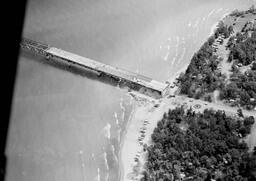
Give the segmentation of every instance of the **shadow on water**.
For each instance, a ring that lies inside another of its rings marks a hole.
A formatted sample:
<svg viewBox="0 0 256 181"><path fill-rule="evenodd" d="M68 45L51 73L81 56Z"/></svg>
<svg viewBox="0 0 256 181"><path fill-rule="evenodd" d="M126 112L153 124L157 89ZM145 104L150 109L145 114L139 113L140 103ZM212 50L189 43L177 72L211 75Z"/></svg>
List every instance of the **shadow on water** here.
<svg viewBox="0 0 256 181"><path fill-rule="evenodd" d="M25 58L28 61L35 62L58 69L71 73L75 75L93 80L96 80L109 85L114 86L118 86L122 88L129 89L128 86L132 86L130 85L126 85L129 83L126 83L116 78L112 77L102 74L99 77L95 72L91 72L77 66L71 66L67 63L62 62L53 60L52 62L52 59L48 60L43 57L43 56L35 54L25 51L22 50L20 53L21 57ZM105 146L106 158L108 166L108 169L106 169L104 158L101 157L100 162L99 160L98 166L100 169L100 174L102 178L108 177L108 180L116 180L117 177L118 179L119 174L117 171L119 167L119 156L118 156L120 151L119 148L119 144L120 144L116 137L115 138L111 138ZM125 127L126 123L127 123L128 119L125 119L124 122L120 122L119 126L121 127Z"/></svg>
<svg viewBox="0 0 256 181"><path fill-rule="evenodd" d="M47 60L47 59L40 55L38 55L25 51L22 50L21 55L27 59L32 61L36 61L43 64L49 65L55 68L63 70L74 74L80 76L85 77L89 79L99 81L105 84L107 84L115 87L117 86L124 89L128 90L130 89L137 90L138 92L139 88L137 86L130 83L119 78L110 76L106 74L102 73L99 74L98 72L91 71L76 65L72 65L68 63L51 59Z"/></svg>

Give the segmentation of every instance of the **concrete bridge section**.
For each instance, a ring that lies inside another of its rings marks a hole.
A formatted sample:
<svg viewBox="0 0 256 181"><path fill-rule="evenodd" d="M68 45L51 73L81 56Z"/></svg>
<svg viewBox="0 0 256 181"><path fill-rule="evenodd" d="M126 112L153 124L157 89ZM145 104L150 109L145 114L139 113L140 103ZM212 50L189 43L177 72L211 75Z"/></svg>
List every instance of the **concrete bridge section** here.
<svg viewBox="0 0 256 181"><path fill-rule="evenodd" d="M96 75L99 79L102 77L108 77L112 81L116 82L120 87L126 87L131 90L134 90L146 95L156 98L160 98L164 96L167 92L168 86L166 83L159 82L148 77L135 73L122 69L95 61L63 50L38 42L24 38L20 43L21 48L26 51L45 57L49 61L53 61L58 64L58 63L62 64L64 63L71 67L77 67L85 71L90 72Z"/></svg>

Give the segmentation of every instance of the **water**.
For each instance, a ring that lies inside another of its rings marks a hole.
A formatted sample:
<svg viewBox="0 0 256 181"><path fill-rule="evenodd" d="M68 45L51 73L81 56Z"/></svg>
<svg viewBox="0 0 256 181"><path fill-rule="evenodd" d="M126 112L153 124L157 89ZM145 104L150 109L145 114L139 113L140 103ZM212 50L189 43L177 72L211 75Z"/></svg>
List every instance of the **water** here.
<svg viewBox="0 0 256 181"><path fill-rule="evenodd" d="M118 155L124 130L133 108L133 101L124 90L55 68L41 62L40 58L21 53L19 60L12 109L12 113L6 152L8 157L7 174L6 180L49 180L114 181L118 180ZM175 74L179 70L186 65L193 54L207 38L213 25L226 13L236 8L241 9L249 7L254 1L236 0L228 0L224 1L218 0L159 0L145 1L129 0L125 1L111 0L103 0L99 1L91 0L76 1L68 0L34 0L29 2L27 9L25 24L23 32L24 36L105 63L120 67L146 75L160 81L164 81Z"/></svg>

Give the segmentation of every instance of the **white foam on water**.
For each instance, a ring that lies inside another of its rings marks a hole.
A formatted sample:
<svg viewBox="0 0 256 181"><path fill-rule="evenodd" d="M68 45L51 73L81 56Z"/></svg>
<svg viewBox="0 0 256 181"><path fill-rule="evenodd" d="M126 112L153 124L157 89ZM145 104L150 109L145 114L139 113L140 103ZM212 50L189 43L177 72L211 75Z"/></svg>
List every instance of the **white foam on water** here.
<svg viewBox="0 0 256 181"><path fill-rule="evenodd" d="M174 59L175 57L175 60L178 55L178 51L179 53L178 49L180 40L179 36L177 36L176 39L177 42L175 46L176 47L175 50L175 54Z"/></svg>
<svg viewBox="0 0 256 181"><path fill-rule="evenodd" d="M122 117L121 121L124 121L125 115L126 108L125 110L123 95L120 99L120 103L119 104L122 111Z"/></svg>
<svg viewBox="0 0 256 181"><path fill-rule="evenodd" d="M117 163L118 161L118 159L115 153L115 149L114 145L111 145L112 155L113 153L114 159Z"/></svg>
<svg viewBox="0 0 256 181"><path fill-rule="evenodd" d="M176 48L176 52L174 57L172 61L172 65L176 62L178 54L178 50Z"/></svg>
<svg viewBox="0 0 256 181"><path fill-rule="evenodd" d="M100 168L97 168L97 181L100 181Z"/></svg>
<svg viewBox="0 0 256 181"><path fill-rule="evenodd" d="M104 152L104 159L105 167L108 171L109 169L107 157L107 154L108 153Z"/></svg>
<svg viewBox="0 0 256 181"><path fill-rule="evenodd" d="M167 53L163 59L165 61L169 60L168 59L169 53L168 51Z"/></svg>
<svg viewBox="0 0 256 181"><path fill-rule="evenodd" d="M105 137L107 137L109 140L111 136L110 128L111 130L111 126L110 123L106 123L108 124L103 128Z"/></svg>
<svg viewBox="0 0 256 181"><path fill-rule="evenodd" d="M186 51L186 48L184 46L183 51L178 61L179 64L183 59L185 55Z"/></svg>
<svg viewBox="0 0 256 181"><path fill-rule="evenodd" d="M79 156L81 163L81 167L84 168L85 166L84 160L83 157L83 152L84 154L83 150L80 150L79 152ZM83 172L83 174L84 174L84 173Z"/></svg>
<svg viewBox="0 0 256 181"><path fill-rule="evenodd" d="M117 139L120 144L121 136L121 128L120 128L116 131L118 132L117 135L118 136Z"/></svg>
<svg viewBox="0 0 256 181"><path fill-rule="evenodd" d="M117 112L114 112L114 116L116 123L116 125L119 125L119 120L118 119Z"/></svg>
<svg viewBox="0 0 256 181"><path fill-rule="evenodd" d="M173 65L176 59L176 57L173 57L171 64L172 65Z"/></svg>
<svg viewBox="0 0 256 181"><path fill-rule="evenodd" d="M171 46L168 44L166 47L167 51L164 57L163 58L164 61L167 61L170 53L169 51Z"/></svg>
<svg viewBox="0 0 256 181"><path fill-rule="evenodd" d="M161 56L160 54L161 59L164 59L162 60L167 61L169 57L170 53L170 50L172 46L172 39L170 36L165 42L165 44L164 42L162 46L161 44L161 49L162 51L160 52ZM179 37L176 37L177 44L179 44Z"/></svg>
<svg viewBox="0 0 256 181"><path fill-rule="evenodd" d="M172 61L172 66L174 64L178 56L179 52L179 47L178 49L179 43L179 38L177 38L177 43L175 47L177 47L175 49L175 53L174 57Z"/></svg>
<svg viewBox="0 0 256 181"><path fill-rule="evenodd" d="M223 9L224 8L220 8L215 12L217 13L221 12Z"/></svg>
<svg viewBox="0 0 256 181"><path fill-rule="evenodd" d="M176 47L178 47L179 46L179 42L180 38L181 37L177 36L176 39L177 42Z"/></svg>
<svg viewBox="0 0 256 181"><path fill-rule="evenodd" d="M214 9L206 16L209 17L214 13L215 9Z"/></svg>

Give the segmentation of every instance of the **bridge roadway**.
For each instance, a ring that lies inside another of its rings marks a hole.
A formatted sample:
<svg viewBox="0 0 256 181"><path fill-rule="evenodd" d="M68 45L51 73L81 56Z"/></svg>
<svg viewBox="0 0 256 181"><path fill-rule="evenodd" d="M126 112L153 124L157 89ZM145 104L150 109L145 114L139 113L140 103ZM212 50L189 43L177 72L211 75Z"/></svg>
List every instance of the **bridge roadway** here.
<svg viewBox="0 0 256 181"><path fill-rule="evenodd" d="M118 83L121 83L127 87L131 89L150 96L155 98L159 98L163 97L166 93L168 86L166 83L159 82L148 77L122 69L112 66L87 58L65 51L45 44L24 38L23 38L20 44L21 48L27 51L40 55L44 57L50 61L54 61L58 63L66 63L70 66L79 67L86 71L89 71L94 73L99 77L103 76L107 76Z"/></svg>
<svg viewBox="0 0 256 181"><path fill-rule="evenodd" d="M194 111L198 112L202 112L206 109L212 109L216 111L218 110L223 111L225 111L226 114L230 116L238 114L237 113L238 107L232 107L224 104L220 102L221 103L212 102L208 102L198 99L190 98L184 95L177 95L170 97L164 97L166 98L162 99L162 103L165 104L170 105L167 107L171 107L171 105L178 106L184 105L186 109L191 107ZM256 118L256 111L254 110L248 110L242 109L244 117L245 116L254 116L255 120Z"/></svg>

